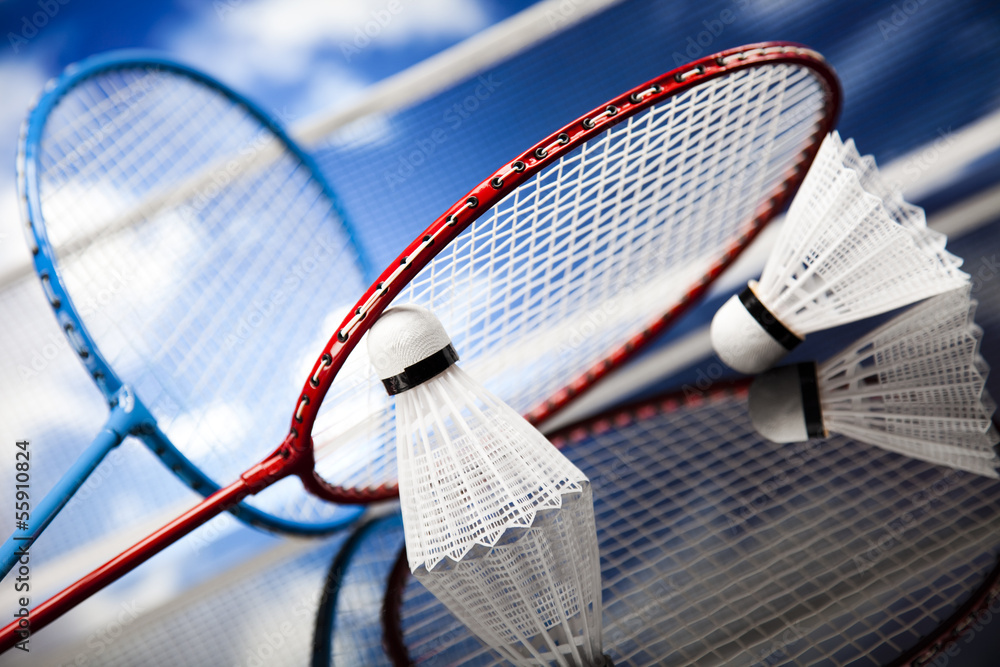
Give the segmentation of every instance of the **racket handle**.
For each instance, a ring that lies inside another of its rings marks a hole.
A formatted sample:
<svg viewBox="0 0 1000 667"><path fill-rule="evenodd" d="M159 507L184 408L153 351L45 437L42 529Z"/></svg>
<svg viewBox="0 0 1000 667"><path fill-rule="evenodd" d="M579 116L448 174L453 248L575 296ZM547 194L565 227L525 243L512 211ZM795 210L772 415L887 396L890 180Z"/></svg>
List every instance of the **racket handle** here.
<svg viewBox="0 0 1000 667"><path fill-rule="evenodd" d="M252 493L252 487L242 478L210 496L193 508L68 587L61 592L31 610L26 618L29 631L33 634L88 598L212 518L237 504ZM17 619L0 630L0 654L25 639L25 630L20 624L23 619Z"/></svg>
<svg viewBox="0 0 1000 667"><path fill-rule="evenodd" d="M0 580L10 571L49 524L78 490L110 451L121 443L123 437L106 425L83 453L36 507L32 511L28 529L15 531L0 548Z"/></svg>

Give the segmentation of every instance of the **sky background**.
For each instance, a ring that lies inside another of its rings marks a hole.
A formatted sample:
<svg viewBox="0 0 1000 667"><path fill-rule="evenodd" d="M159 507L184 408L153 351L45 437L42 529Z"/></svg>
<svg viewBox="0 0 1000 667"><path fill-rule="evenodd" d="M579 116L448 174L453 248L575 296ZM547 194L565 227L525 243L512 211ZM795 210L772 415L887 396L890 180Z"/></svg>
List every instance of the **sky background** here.
<svg viewBox="0 0 1000 667"><path fill-rule="evenodd" d="M634 23L599 20L581 29L575 51L558 39L542 47L537 68L501 64L493 70L503 87L471 120L457 129L442 123L441 111L471 92L460 83L431 101L393 115L388 136L326 146L318 158L352 217L366 228L364 242L379 268L402 247L398 235L379 231L399 219L420 229L503 161L584 111L629 87L675 66L676 53L684 60L724 48L763 39L793 39L815 47L827 56L843 80L846 106L839 126L843 135L856 137L861 153L874 153L882 165L1000 108L1000 6L995 2L912 0L914 12L902 11L903 2L856 0L707 0L697 4L656 1L640 36ZM28 258L17 209L13 168L19 124L46 82L69 64L104 51L123 48L157 49L209 73L290 123L345 106L363 95L366 87L424 59L533 4L524 0L353 0L221 0L136 3L93 0L0 0L0 266ZM386 191L386 180L415 143L439 126L448 132L446 144L398 190ZM691 43L726 9L739 12L740 20L692 56ZM247 553L247 539L271 544L257 532L246 530L237 549ZM381 18L383 23L369 40L359 36L364 26ZM931 161L910 164L917 176L933 166ZM163 476L158 462L151 462L152 475ZM81 444L95 431L81 428ZM189 560L208 561L201 551Z"/></svg>
<svg viewBox="0 0 1000 667"><path fill-rule="evenodd" d="M24 1L0 1L0 87L0 162L13 166L18 128L28 108L48 80L70 64L105 50L132 48L156 49L208 72L284 119L298 119L340 107L355 99L369 85L426 58L531 5L527 0L397 0L358 0L350 2L314 2L310 0L224 0L133 3L110 0ZM0 169L0 265L26 253L20 237L12 169ZM366 23L382 18L382 24L369 39L362 32Z"/></svg>

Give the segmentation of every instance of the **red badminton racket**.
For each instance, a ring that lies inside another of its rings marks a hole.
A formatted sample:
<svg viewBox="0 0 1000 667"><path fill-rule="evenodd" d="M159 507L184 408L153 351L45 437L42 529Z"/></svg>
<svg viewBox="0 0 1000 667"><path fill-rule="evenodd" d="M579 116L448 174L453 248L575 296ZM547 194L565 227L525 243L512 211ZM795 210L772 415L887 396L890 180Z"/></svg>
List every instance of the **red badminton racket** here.
<svg viewBox="0 0 1000 667"><path fill-rule="evenodd" d="M296 405L288 435L278 448L237 480L30 612L30 631L37 630L212 517L285 477L297 475L311 494L333 502L364 503L396 495L391 409L357 342L396 296L430 308L443 322L462 355L465 369L538 424L623 362L688 309L786 203L803 178L822 138L832 129L840 100L837 78L817 53L794 44L767 43L725 51L678 68L624 93L539 142L485 179L415 239L361 298L314 363ZM20 637L17 620L0 630L0 651L10 648Z"/></svg>

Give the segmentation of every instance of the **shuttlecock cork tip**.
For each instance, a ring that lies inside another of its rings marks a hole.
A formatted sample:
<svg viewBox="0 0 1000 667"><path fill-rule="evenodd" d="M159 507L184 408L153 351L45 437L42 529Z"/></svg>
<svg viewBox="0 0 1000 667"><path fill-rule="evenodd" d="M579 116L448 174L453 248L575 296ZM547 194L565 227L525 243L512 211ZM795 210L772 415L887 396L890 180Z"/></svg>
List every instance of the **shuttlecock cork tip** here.
<svg viewBox="0 0 1000 667"><path fill-rule="evenodd" d="M390 394L396 394L423 383L441 373L459 359L443 326L433 313L422 307L408 304L388 308L372 326L367 335L369 356L374 369Z"/></svg>
<svg viewBox="0 0 1000 667"><path fill-rule="evenodd" d="M782 324L755 295L751 283L741 293L728 299L714 316L710 329L711 341L714 349L724 363L735 370L748 374L760 373L772 367L802 340Z"/></svg>
<svg viewBox="0 0 1000 667"><path fill-rule="evenodd" d="M748 397L748 409L753 426L760 435L773 442L780 443L802 442L814 437L820 437L825 434L822 419L816 376L815 363L802 363L775 368L760 374L751 384Z"/></svg>

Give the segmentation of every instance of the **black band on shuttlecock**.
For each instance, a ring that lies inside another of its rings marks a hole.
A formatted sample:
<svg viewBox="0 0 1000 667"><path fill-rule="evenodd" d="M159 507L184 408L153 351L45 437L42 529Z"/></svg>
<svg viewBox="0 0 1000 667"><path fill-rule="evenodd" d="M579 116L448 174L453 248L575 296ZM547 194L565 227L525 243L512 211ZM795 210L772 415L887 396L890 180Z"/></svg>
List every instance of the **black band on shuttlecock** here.
<svg viewBox="0 0 1000 667"><path fill-rule="evenodd" d="M749 313L761 326L766 332L787 350L790 351L800 344L802 339L784 326L764 305L757 297L748 285L739 295L739 299Z"/></svg>
<svg viewBox="0 0 1000 667"><path fill-rule="evenodd" d="M459 356L452 345L448 344L447 346L416 363L404 369L402 373L382 380L388 394L392 396L417 386L435 377L459 360Z"/></svg>
<svg viewBox="0 0 1000 667"><path fill-rule="evenodd" d="M802 400L803 412L807 434L809 438L824 437L826 433L822 421L822 414L818 386L816 364L811 361L797 364Z"/></svg>

